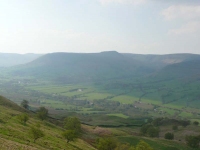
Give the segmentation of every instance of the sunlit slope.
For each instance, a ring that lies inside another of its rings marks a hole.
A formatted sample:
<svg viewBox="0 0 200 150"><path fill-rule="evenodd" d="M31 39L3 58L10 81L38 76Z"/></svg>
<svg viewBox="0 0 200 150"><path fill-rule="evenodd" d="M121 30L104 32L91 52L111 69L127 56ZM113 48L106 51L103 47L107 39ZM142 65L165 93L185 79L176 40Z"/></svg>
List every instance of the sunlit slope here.
<svg viewBox="0 0 200 150"><path fill-rule="evenodd" d="M18 111L19 107L15 106L8 100L3 97L0 97L0 149L3 150L9 150L7 149L14 150L18 149L25 150L47 150L51 149L58 150L62 149L77 150L90 150L94 149L88 144L82 140L78 139L74 142L67 143L67 142L61 135L63 129L56 126L46 121L41 121L34 117L34 115L29 113L30 118L27 123L26 125L22 125L19 121L17 117L17 116L21 114L23 112ZM33 140L30 135L29 131L31 126L35 126L37 125L40 124L40 129L44 132L45 136L39 139L38 138L34 144Z"/></svg>

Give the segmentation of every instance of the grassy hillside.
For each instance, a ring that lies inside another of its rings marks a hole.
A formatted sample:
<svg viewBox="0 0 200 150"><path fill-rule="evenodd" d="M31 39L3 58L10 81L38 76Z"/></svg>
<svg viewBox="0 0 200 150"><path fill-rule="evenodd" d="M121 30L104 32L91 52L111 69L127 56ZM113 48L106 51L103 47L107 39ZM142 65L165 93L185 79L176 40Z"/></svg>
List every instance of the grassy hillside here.
<svg viewBox="0 0 200 150"><path fill-rule="evenodd" d="M158 72L155 76L156 78L165 79L179 79L183 78L190 79L194 78L194 79L199 77L200 73L200 60L189 60L191 61L187 61L174 64L170 65L167 66L163 68L159 71Z"/></svg>
<svg viewBox="0 0 200 150"><path fill-rule="evenodd" d="M20 109L19 106L15 105L11 102L3 97L0 97L0 149L3 150L11 149L12 150L18 149L25 150L34 150L38 149L43 150L51 149L58 150L62 149L77 150L90 150L94 149L88 144L82 140L78 139L74 142L67 143L67 142L61 135L63 129L52 124L46 121L41 121L34 117L34 115L30 113L27 115L31 116L26 125L21 124L18 119L18 115L22 114L23 113L17 110L19 110L23 111L23 109ZM40 129L44 132L45 136L39 139L34 143L33 140L30 135L29 131L32 125L33 126L38 126L36 125L40 124Z"/></svg>

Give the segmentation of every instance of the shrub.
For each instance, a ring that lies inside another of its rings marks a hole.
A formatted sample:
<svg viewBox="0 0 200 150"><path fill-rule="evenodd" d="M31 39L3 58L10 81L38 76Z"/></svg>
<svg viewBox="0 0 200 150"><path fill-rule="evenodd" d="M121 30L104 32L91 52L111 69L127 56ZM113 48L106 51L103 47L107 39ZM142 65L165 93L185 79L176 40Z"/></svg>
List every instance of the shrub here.
<svg viewBox="0 0 200 150"><path fill-rule="evenodd" d="M173 131L174 130L178 130L178 126L177 125L173 125L175 126L172 126Z"/></svg>
<svg viewBox="0 0 200 150"><path fill-rule="evenodd" d="M165 134L165 139L172 140L174 139L174 134L169 132Z"/></svg>
<svg viewBox="0 0 200 150"><path fill-rule="evenodd" d="M28 115L24 113L25 114L21 114L17 116L17 117L20 122L21 123L25 125L28 120L29 120L29 116Z"/></svg>
<svg viewBox="0 0 200 150"><path fill-rule="evenodd" d="M31 127L30 132L31 137L34 139L34 144L36 140L44 136L44 134L42 130L41 131L39 127Z"/></svg>
<svg viewBox="0 0 200 150"><path fill-rule="evenodd" d="M194 121L193 124L197 126L199 125L199 122L198 121Z"/></svg>
<svg viewBox="0 0 200 150"><path fill-rule="evenodd" d="M188 146L194 148L199 148L199 146L200 138L197 136L186 136L186 138L185 139Z"/></svg>

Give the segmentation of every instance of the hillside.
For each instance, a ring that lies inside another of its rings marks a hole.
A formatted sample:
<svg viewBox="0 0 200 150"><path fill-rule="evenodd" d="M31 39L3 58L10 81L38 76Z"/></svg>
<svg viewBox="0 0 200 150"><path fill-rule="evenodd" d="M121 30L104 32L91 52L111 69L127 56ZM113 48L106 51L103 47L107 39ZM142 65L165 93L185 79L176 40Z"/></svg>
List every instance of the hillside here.
<svg viewBox="0 0 200 150"><path fill-rule="evenodd" d="M39 54L22 54L6 53L0 53L0 67L7 67L23 64L25 64L34 60L43 55Z"/></svg>
<svg viewBox="0 0 200 150"><path fill-rule="evenodd" d="M18 149L25 150L38 150L36 149L43 150L52 149L57 150L61 149L78 150L91 150L95 149L93 148L88 144L82 140L78 139L74 142L67 143L67 141L60 135L63 131L63 129L50 123L47 121L41 121L36 118L35 118L34 114L30 113L31 112L28 113L29 117L29 119L25 126L19 122L18 117L24 110L12 102L5 98L1 96L0 99L0 149L3 150L9 150L7 149L14 150ZM45 136L39 139L34 143L32 138L31 137L29 132L31 127L34 126L38 126L36 125L40 124L40 128L44 133Z"/></svg>
<svg viewBox="0 0 200 150"><path fill-rule="evenodd" d="M27 112L29 119L25 125L21 123L18 118L23 112L16 110L21 107L16 105L7 99L1 96L0 101L0 149L3 150L9 150L7 149L14 150L18 149L25 150L58 150L62 149L75 150L96 150L90 144L94 145L97 138L100 137L106 138L107 137L112 137L117 142L120 148L120 144L124 144L128 146L134 146L138 144L142 140L149 144L155 150L171 150L172 148L176 150L180 149L185 150L192 150L181 142L178 142L178 139L188 132L193 132L194 129L198 133L200 129L192 125L186 128L180 127L180 129L174 132L177 136L176 141L172 141L164 140L162 137L165 132L171 130L171 126L161 126L161 131L160 138L156 138L144 137L139 134L139 127L123 128L104 128L96 126L92 126L82 125L83 134L81 138L69 143L62 137L61 133L63 132L63 128L47 121L42 121L37 119L33 113ZM34 141L30 134L30 128L34 126L41 129L45 136L40 138ZM22 111L25 110L21 108ZM13 104L12 106L9 104Z"/></svg>
<svg viewBox="0 0 200 150"><path fill-rule="evenodd" d="M25 65L17 66L19 67L12 70L12 74L16 76L32 76L41 79L49 79L57 82L66 83L89 82L114 79L120 79L124 78L141 76L147 73L151 73L154 70L140 64L140 62L130 59L123 55L119 53L113 51L111 52L107 52L88 54L63 53L54 53L45 55L32 62Z"/></svg>
<svg viewBox="0 0 200 150"><path fill-rule="evenodd" d="M153 73L169 65L187 61L190 60L199 60L200 56L192 54L182 54L160 55L150 55L128 54L122 54L115 51L109 51L111 52L91 53L55 53L47 54L29 63L15 67L9 69L8 74L18 77L33 77L38 79L47 80L59 83L69 83L92 82L100 81L119 80L123 80L127 78L140 78Z"/></svg>
<svg viewBox="0 0 200 150"><path fill-rule="evenodd" d="M189 78L187 79L192 78L199 78L200 72L200 60L189 60L187 61L186 61L174 64L169 65L165 67L158 71L156 75L155 76L156 78L167 79L174 79Z"/></svg>
<svg viewBox="0 0 200 150"><path fill-rule="evenodd" d="M152 55L144 54L123 54L126 56L135 60L137 60L146 65L157 69L161 69L166 66L178 63L189 61L196 60L200 60L200 55L194 54L172 54L160 55L156 55L150 54Z"/></svg>

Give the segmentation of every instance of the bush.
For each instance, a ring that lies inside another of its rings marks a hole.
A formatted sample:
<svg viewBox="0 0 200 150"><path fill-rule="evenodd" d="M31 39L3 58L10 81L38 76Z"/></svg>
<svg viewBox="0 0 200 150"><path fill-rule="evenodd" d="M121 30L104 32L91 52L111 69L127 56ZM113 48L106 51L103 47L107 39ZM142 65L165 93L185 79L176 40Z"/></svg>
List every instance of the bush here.
<svg viewBox="0 0 200 150"><path fill-rule="evenodd" d="M25 114L21 114L17 116L17 117L21 124L22 123L24 125L26 125L26 123L29 119L29 116L28 115L24 113Z"/></svg>
<svg viewBox="0 0 200 150"><path fill-rule="evenodd" d="M66 130L66 131L62 133L64 134L62 134L65 139L67 139L67 143L71 142L69 141L74 141L77 137L77 135L76 135L74 130Z"/></svg>
<svg viewBox="0 0 200 150"><path fill-rule="evenodd" d="M47 109L44 107L40 107L38 111L37 112L37 117L42 120L45 120L48 116L48 109Z"/></svg>
<svg viewBox="0 0 200 150"><path fill-rule="evenodd" d="M197 126L199 125L199 122L198 121L194 121L193 124Z"/></svg>
<svg viewBox="0 0 200 150"><path fill-rule="evenodd" d="M177 125L173 125L175 126L172 126L173 131L174 130L178 130L178 126Z"/></svg>
<svg viewBox="0 0 200 150"><path fill-rule="evenodd" d="M200 140L199 136L186 136L186 138L185 139L188 146L194 148L199 148L199 144Z"/></svg>
<svg viewBox="0 0 200 150"><path fill-rule="evenodd" d="M29 104L30 103L26 100L24 100L21 102L21 106L26 109L30 108L29 107L28 103Z"/></svg>
<svg viewBox="0 0 200 150"><path fill-rule="evenodd" d="M141 141L137 144L136 149L137 150L152 150L154 149L150 147L150 145L143 141Z"/></svg>
<svg viewBox="0 0 200 150"><path fill-rule="evenodd" d="M97 149L100 150L115 150L115 149L117 146L117 142L114 140L110 138L102 138L98 139L96 143L97 143Z"/></svg>
<svg viewBox="0 0 200 150"><path fill-rule="evenodd" d="M169 132L165 134L165 139L172 140L174 139L174 134Z"/></svg>
<svg viewBox="0 0 200 150"><path fill-rule="evenodd" d="M42 130L41 131L38 125L35 126L37 127L31 127L30 132L31 137L34 139L34 144L36 140L44 136L44 134Z"/></svg>
<svg viewBox="0 0 200 150"><path fill-rule="evenodd" d="M153 127L152 125L148 124L144 125L143 125L140 130L140 132L142 135L146 135L147 133L148 128Z"/></svg>
<svg viewBox="0 0 200 150"><path fill-rule="evenodd" d="M65 119L64 122L64 128L67 130L74 130L76 134L79 134L81 131L81 124L80 120L76 117L69 117Z"/></svg>
<svg viewBox="0 0 200 150"><path fill-rule="evenodd" d="M159 135L159 129L152 126L153 127L148 128L147 133L148 136L151 137L158 137Z"/></svg>

